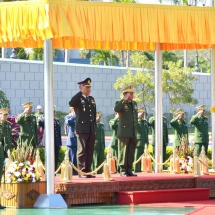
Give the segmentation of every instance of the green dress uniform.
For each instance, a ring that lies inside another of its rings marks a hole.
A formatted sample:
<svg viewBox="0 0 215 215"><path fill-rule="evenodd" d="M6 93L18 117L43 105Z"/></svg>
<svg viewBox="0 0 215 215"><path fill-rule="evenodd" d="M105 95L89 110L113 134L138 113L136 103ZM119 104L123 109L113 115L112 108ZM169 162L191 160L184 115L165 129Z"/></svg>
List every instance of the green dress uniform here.
<svg viewBox="0 0 215 215"><path fill-rule="evenodd" d="M163 115L163 162L165 162L166 158L166 147L168 144L168 132L167 121L165 117ZM154 116L153 116L149 118L148 123L148 124L151 128L152 134L152 138L151 142L153 149L153 154L155 157L155 120Z"/></svg>
<svg viewBox="0 0 215 215"><path fill-rule="evenodd" d="M37 112L33 115L36 117L37 125L39 125L40 118L41 120L44 116L44 114L40 112L41 113Z"/></svg>
<svg viewBox="0 0 215 215"><path fill-rule="evenodd" d="M111 142L110 144L111 149L112 147L113 156L117 158L118 160L118 142L117 133L119 121L119 117L117 116L115 116L115 118L110 120L109 124L112 131L113 131L112 136ZM119 165L116 165L116 168L117 172L120 172Z"/></svg>
<svg viewBox="0 0 215 215"><path fill-rule="evenodd" d="M105 144L105 139L104 124L100 122L96 124L96 135L94 149L93 157L92 168L94 170L100 166L104 161L105 160L104 156ZM103 168L102 168L96 173L101 174L103 172Z"/></svg>
<svg viewBox="0 0 215 215"><path fill-rule="evenodd" d="M180 120L177 115L177 117L175 117L170 121L170 125L173 127L174 131L174 146L179 149L180 145L181 147L181 143L183 136L188 142L188 128L186 122L184 120Z"/></svg>
<svg viewBox="0 0 215 215"><path fill-rule="evenodd" d="M4 148L4 141L3 130L3 126L1 122L0 123L0 184L1 182L3 171L4 161L5 157Z"/></svg>
<svg viewBox="0 0 215 215"><path fill-rule="evenodd" d="M7 155L8 148L10 150L12 147L12 132L11 123L8 121L1 121L0 123L2 124L3 140L4 138L5 151L6 157Z"/></svg>
<svg viewBox="0 0 215 215"><path fill-rule="evenodd" d="M122 176L133 176L132 169L133 164L134 160L134 154L136 146L137 131L138 125L138 112L137 103L134 101L128 102L127 100L123 99L117 102L116 102L114 110L116 112L119 114L119 123L117 132L117 136L119 140L119 146L118 144L119 150L119 159L120 171L122 174Z"/></svg>
<svg viewBox="0 0 215 215"><path fill-rule="evenodd" d="M194 133L194 142L198 157L200 155L202 146L206 147L205 148L205 154L207 155L209 139L208 128L208 118L205 116L201 116L198 114L191 116L191 118L190 123L195 126Z"/></svg>
<svg viewBox="0 0 215 215"><path fill-rule="evenodd" d="M144 148L146 143L148 146L149 141L148 140L148 132L149 134L148 128L148 124L146 120L142 119L138 119L138 123L137 136L137 143L135 151L134 159L135 161L139 159L142 154L144 153ZM141 162L138 162L134 167L134 172L141 172Z"/></svg>
<svg viewBox="0 0 215 215"><path fill-rule="evenodd" d="M29 114L29 115L24 112L17 116L16 122L20 125L20 133L18 141L18 144L25 146L27 146L32 145L35 149L38 144L37 127L37 123L36 118L33 114Z"/></svg>

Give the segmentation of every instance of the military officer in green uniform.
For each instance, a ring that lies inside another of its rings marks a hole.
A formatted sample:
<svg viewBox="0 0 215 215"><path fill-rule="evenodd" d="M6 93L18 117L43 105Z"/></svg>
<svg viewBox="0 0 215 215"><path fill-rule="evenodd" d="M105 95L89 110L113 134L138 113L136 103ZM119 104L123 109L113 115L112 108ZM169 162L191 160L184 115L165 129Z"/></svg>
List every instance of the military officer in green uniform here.
<svg viewBox="0 0 215 215"><path fill-rule="evenodd" d="M111 141L110 146L112 149L113 156L117 158L118 160L118 142L117 133L119 121L119 114L116 112L115 111L115 115L114 119L111 119L109 123L110 127L112 131L112 137ZM120 172L120 169L119 164L118 166L116 162L116 168L117 172Z"/></svg>
<svg viewBox="0 0 215 215"><path fill-rule="evenodd" d="M145 108L143 107L138 109L138 121L137 138L137 143L135 151L134 160L137 161L144 152L144 149L146 143L148 146L149 141L148 140L148 124L146 119L145 118ZM138 162L134 167L134 172L141 172L141 162Z"/></svg>
<svg viewBox="0 0 215 215"><path fill-rule="evenodd" d="M166 158L166 148L168 144L168 132L167 121L165 117L163 115L163 162L165 162ZM153 116L149 118L148 123L149 126L151 127L152 135L151 143L153 148L153 156L155 156L155 119L154 114Z"/></svg>
<svg viewBox="0 0 215 215"><path fill-rule="evenodd" d="M188 128L186 123L184 119L184 111L183 109L179 109L174 112L175 116L170 122L170 124L174 130L175 134L174 135L174 141L173 146L177 148L179 150L181 147L182 141L186 141L187 144L188 142Z"/></svg>
<svg viewBox="0 0 215 215"><path fill-rule="evenodd" d="M18 145L27 146L32 145L35 149L38 144L37 127L37 123L36 118L32 113L32 102L27 102L22 105L24 109L23 113L19 114L17 117L16 121L20 126L20 133L18 141Z"/></svg>
<svg viewBox="0 0 215 215"><path fill-rule="evenodd" d="M101 121L102 112L97 112L96 117L96 135L94 149L93 157L92 168L94 170L100 166L104 161L105 160L104 156L105 144L105 138L104 125ZM102 168L96 173L101 174L103 172L103 168Z"/></svg>
<svg viewBox="0 0 215 215"><path fill-rule="evenodd" d="M208 119L205 115L206 106L204 105L202 105L197 107L196 106L198 113L192 116L190 122L194 127L194 143L197 153L198 157L200 155L202 146L204 146L205 150L205 154L207 155L209 139L208 128Z"/></svg>
<svg viewBox="0 0 215 215"><path fill-rule="evenodd" d="M11 150L12 140L11 124L7 120L8 113L8 109L4 108L2 109L0 109L0 183L1 185L1 181L3 173L4 160L8 157L7 152L9 150ZM0 204L0 209L4 209L5 207Z"/></svg>
<svg viewBox="0 0 215 215"><path fill-rule="evenodd" d="M117 132L117 136L119 141L118 147L119 151L119 161L121 176L125 177L134 176L138 176L132 172L132 170L134 159L134 154L136 146L137 135L138 119L138 111L137 104L134 100L133 102L134 94L134 89L132 86L128 86L122 90L123 95L123 99L119 101L116 102L114 110L116 112L118 112L119 116L119 123Z"/></svg>
<svg viewBox="0 0 215 215"><path fill-rule="evenodd" d="M74 108L76 115L76 121L75 128L77 139L77 160L78 168L82 171L86 173L91 171L91 167L93 158L94 146L95 142L96 120L96 104L95 100L91 95L90 97L91 89L91 80L92 79L88 78L83 81L79 82L78 81L80 91L75 95L72 97L69 103L70 107L74 107ZM94 178L95 176L94 175L84 174L79 174L79 177L84 178Z"/></svg>

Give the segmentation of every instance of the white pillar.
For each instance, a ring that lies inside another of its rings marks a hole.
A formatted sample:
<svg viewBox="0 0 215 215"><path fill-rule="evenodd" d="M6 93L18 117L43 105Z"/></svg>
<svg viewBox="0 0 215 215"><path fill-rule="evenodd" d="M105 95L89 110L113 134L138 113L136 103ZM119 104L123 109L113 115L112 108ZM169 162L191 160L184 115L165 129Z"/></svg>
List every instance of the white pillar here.
<svg viewBox="0 0 215 215"><path fill-rule="evenodd" d="M162 117L163 113L162 108L163 107L162 102L162 52L160 48L160 43L157 43L156 45L155 56L155 159L158 163L162 163L163 159L163 121ZM158 173L162 171L162 166L158 165L155 164L155 172Z"/></svg>

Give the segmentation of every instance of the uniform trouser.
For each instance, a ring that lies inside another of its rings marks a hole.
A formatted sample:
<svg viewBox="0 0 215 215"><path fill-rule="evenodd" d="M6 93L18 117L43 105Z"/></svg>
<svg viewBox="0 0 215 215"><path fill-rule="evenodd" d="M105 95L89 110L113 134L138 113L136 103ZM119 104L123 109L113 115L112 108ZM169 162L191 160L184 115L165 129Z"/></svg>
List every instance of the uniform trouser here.
<svg viewBox="0 0 215 215"><path fill-rule="evenodd" d="M118 160L118 147L112 146L111 145L112 151L113 156L117 158ZM116 171L119 172L120 172L120 165L119 167L118 162L115 162Z"/></svg>
<svg viewBox="0 0 215 215"><path fill-rule="evenodd" d="M69 159L77 168L77 146L67 146L67 148ZM77 175L78 174L76 170L73 169L73 175Z"/></svg>
<svg viewBox="0 0 215 215"><path fill-rule="evenodd" d="M105 160L104 157L104 150L102 149L94 149L93 158L92 166L92 170L94 170L100 166L104 161ZM101 169L97 171L98 174L102 174L103 170L103 166Z"/></svg>
<svg viewBox="0 0 215 215"><path fill-rule="evenodd" d="M208 147L208 143L196 143L194 144L197 154L198 157L201 153L202 146L204 146L205 150L205 154L207 155Z"/></svg>
<svg viewBox="0 0 215 215"><path fill-rule="evenodd" d="M166 160L166 145L167 144L163 145L163 162L167 161ZM155 145L152 145L153 149L153 156L155 159ZM158 162L160 162L159 160Z"/></svg>
<svg viewBox="0 0 215 215"><path fill-rule="evenodd" d="M0 188L1 186L1 182L2 180L1 181L3 173L4 162L4 158L0 158ZM1 206L1 202L0 200L0 204ZM1 201L1 196L0 199ZM5 178L3 179L5 180ZM5 174L5 173L4 172L4 174ZM5 182L6 181L4 181L4 182Z"/></svg>
<svg viewBox="0 0 215 215"><path fill-rule="evenodd" d="M136 140L135 138L131 138L119 137L119 142L118 146L119 150L118 152L119 154L119 158L120 172L123 173L132 173L132 168L134 160L134 154L136 146Z"/></svg>
<svg viewBox="0 0 215 215"><path fill-rule="evenodd" d="M143 153L144 151L144 147L139 147L137 146L135 150L134 159L134 161L137 161ZM134 172L141 172L141 161L137 163L134 167Z"/></svg>
<svg viewBox="0 0 215 215"><path fill-rule="evenodd" d="M78 167L81 171L86 172L90 172L91 170L91 166L93 158L94 147L95 141L95 133L89 133L85 134L79 133L81 134L76 134L77 138L77 144L78 142L77 149L77 161Z"/></svg>
<svg viewBox="0 0 215 215"><path fill-rule="evenodd" d="M54 150L55 156L55 170L57 170L59 160L59 156L60 148L59 146L56 146Z"/></svg>

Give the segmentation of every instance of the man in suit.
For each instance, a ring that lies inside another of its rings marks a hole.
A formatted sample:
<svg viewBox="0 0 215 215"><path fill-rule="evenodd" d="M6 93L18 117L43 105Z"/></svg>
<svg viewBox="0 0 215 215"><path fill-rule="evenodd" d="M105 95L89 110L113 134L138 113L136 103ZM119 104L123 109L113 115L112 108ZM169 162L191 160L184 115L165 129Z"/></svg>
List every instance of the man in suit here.
<svg viewBox="0 0 215 215"><path fill-rule="evenodd" d="M55 170L57 170L58 166L59 159L59 155L62 144L61 135L61 128L60 123L58 119L54 117L54 146L55 162ZM45 127L45 122L44 117L39 120L39 125L44 131ZM54 116L56 111L56 106L54 104ZM44 134L46 133L44 132L43 132ZM45 143L45 140L44 141Z"/></svg>
<svg viewBox="0 0 215 215"><path fill-rule="evenodd" d="M205 153L207 156L208 145L209 141L208 126L208 119L205 115L206 106L205 105L201 105L196 107L198 112L194 115L191 118L190 123L195 126L194 133L194 143L197 153L198 157L199 156L201 152L202 147L203 145L205 149Z"/></svg>
<svg viewBox="0 0 215 215"><path fill-rule="evenodd" d="M77 168L77 138L75 133L76 115L73 107L70 107L70 111L69 115L65 116L65 121L64 125L66 125L66 132L68 136L66 144L69 157L69 159ZM73 175L77 175L77 171L73 169Z"/></svg>
<svg viewBox="0 0 215 215"><path fill-rule="evenodd" d="M138 125L138 111L137 104L134 100L133 102L134 94L134 88L131 86L127 86L129 87L125 87L122 91L124 98L121 100L116 102L114 110L116 112L119 114L119 123L118 128L117 135L119 142L118 146L119 148L119 161L121 176L125 177L134 176L138 176L132 172L132 168L134 160L134 154L136 146L136 144L137 132L136 132Z"/></svg>
<svg viewBox="0 0 215 215"><path fill-rule="evenodd" d="M184 111L181 109L179 109L174 112L175 116L170 122L170 124L173 128L175 132L174 137L174 147L175 147L179 150L183 145L185 143L186 144L188 144L188 130L186 122L184 120ZM182 145L182 140L184 142L183 144Z"/></svg>
<svg viewBox="0 0 215 215"><path fill-rule="evenodd" d="M165 162L166 158L166 148L168 144L168 130L167 121L165 117L163 115L163 162ZM150 126L151 127L152 137L151 143L153 148L153 155L155 158L155 119L154 114L153 116L149 118L148 122L148 126Z"/></svg>
<svg viewBox="0 0 215 215"><path fill-rule="evenodd" d="M96 120L96 105L95 100L91 95L90 97L91 89L91 79L87 77L84 81L78 82L80 91L75 95L72 97L69 103L70 107L74 107L74 108L76 115L76 127L75 125L77 139L78 143L77 156L78 167L82 172L86 173L91 171L91 166L93 158L94 146L95 142ZM84 178L94 178L95 176L91 174L79 174L79 177Z"/></svg>
<svg viewBox="0 0 215 215"><path fill-rule="evenodd" d="M149 141L148 140L148 127L147 120L145 120L145 108L143 107L138 109L138 121L137 138L137 143L135 151L134 159L135 161L139 159L142 154L144 153L144 148L146 143L148 146ZM134 167L134 172L141 172L141 162L138 162Z"/></svg>
<svg viewBox="0 0 215 215"><path fill-rule="evenodd" d="M17 116L16 123L18 123L20 126L20 133L18 141L18 145L27 146L31 145L35 149L38 144L37 127L37 123L36 118L32 113L32 102L27 102L22 105L24 109L23 113L22 113Z"/></svg>
<svg viewBox="0 0 215 215"><path fill-rule="evenodd" d="M119 121L119 115L116 111L115 113L115 117L114 118L110 120L109 124L112 131L113 131L112 136L112 137L111 141L110 146L112 149L113 156L117 158L118 160L118 142L117 133ZM117 172L120 172L120 168L118 164L116 164L116 168Z"/></svg>

